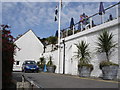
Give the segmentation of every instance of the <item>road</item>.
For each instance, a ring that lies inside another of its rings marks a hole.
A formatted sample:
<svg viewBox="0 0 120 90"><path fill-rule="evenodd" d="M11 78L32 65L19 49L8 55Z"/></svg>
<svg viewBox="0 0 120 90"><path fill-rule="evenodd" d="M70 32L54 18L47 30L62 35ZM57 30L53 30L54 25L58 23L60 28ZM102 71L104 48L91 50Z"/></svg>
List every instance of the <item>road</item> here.
<svg viewBox="0 0 120 90"><path fill-rule="evenodd" d="M77 76L64 75L49 73L25 73L17 72L13 72L13 78L19 80L17 81L21 81L20 76L21 78L22 73L23 74L27 77L34 81L36 83L45 88L118 88L119 86L118 82L114 81L110 81L95 79L85 78L81 78Z"/></svg>

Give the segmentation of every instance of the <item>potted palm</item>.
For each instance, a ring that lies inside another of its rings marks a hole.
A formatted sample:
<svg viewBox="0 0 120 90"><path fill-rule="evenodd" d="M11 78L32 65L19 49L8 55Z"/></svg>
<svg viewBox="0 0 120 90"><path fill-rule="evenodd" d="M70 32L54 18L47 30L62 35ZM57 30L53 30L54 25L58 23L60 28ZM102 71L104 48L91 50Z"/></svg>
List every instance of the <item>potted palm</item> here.
<svg viewBox="0 0 120 90"><path fill-rule="evenodd" d="M42 71L44 70L45 60L45 58L43 57L41 57L39 63L38 61L39 70Z"/></svg>
<svg viewBox="0 0 120 90"><path fill-rule="evenodd" d="M56 64L55 66L52 61L52 55L51 57L50 55L49 60L47 64L47 72L49 72L54 73L56 68Z"/></svg>
<svg viewBox="0 0 120 90"><path fill-rule="evenodd" d="M94 65L90 64L89 58L90 60L90 53L88 48L89 44L88 45L85 41L81 41L81 43L75 44L77 48L77 52L75 52L76 54L76 56L79 60L78 66L79 76L82 77L90 77L91 71L93 70L93 66Z"/></svg>
<svg viewBox="0 0 120 90"><path fill-rule="evenodd" d="M114 42L113 42L112 38L113 40L113 35L111 32L109 35L109 32L105 30L99 35L97 45L98 45L97 50L97 52L101 53L105 53L106 57L106 60L101 62L100 63L100 68L102 71L103 75L103 79L116 79L117 74L119 65L110 61L110 57L112 52L113 52L116 47L117 44Z"/></svg>

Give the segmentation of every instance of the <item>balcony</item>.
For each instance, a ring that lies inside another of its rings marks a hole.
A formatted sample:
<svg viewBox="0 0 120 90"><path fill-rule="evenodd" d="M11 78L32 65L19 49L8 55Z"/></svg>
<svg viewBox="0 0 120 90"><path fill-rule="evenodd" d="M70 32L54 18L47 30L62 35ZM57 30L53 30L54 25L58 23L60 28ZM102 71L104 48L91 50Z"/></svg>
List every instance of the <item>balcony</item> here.
<svg viewBox="0 0 120 90"><path fill-rule="evenodd" d="M83 28L83 23L79 21L79 22L75 24L71 27L66 28L62 30L61 31L61 39L65 39L68 40L73 39L77 37L79 37L83 35L85 35L89 33L94 32L99 30L104 29L108 27L110 27L118 24L119 23L118 21L120 20L118 20L120 17L120 13L119 15L120 11L120 2L119 2L115 4L110 6L109 7L105 9L105 14L103 15L99 15L99 13L93 14L95 15L90 16L83 20L89 20L89 23L85 25L84 26Z"/></svg>

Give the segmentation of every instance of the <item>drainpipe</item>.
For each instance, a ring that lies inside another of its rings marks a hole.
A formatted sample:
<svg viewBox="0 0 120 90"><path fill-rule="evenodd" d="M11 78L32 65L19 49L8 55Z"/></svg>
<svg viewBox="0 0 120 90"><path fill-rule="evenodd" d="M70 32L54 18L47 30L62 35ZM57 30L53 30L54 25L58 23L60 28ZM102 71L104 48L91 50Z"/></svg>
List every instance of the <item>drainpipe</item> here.
<svg viewBox="0 0 120 90"><path fill-rule="evenodd" d="M63 40L64 49L63 54L63 74L65 74L65 40Z"/></svg>

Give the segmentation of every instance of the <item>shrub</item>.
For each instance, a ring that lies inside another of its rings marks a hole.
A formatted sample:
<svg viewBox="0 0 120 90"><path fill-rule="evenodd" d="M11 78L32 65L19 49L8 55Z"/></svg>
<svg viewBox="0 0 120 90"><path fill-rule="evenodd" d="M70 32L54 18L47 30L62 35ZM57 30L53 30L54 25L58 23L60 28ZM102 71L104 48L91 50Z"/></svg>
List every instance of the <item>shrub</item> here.
<svg viewBox="0 0 120 90"><path fill-rule="evenodd" d="M80 63L83 63L88 64L89 63L90 53L88 47L89 44L85 44L87 43L83 41L80 42L82 43L75 44L77 48L77 52L75 52L76 54L77 59L78 58Z"/></svg>
<svg viewBox="0 0 120 90"><path fill-rule="evenodd" d="M113 65L118 66L119 66L119 65L112 62L104 61L101 62L99 67L100 67L101 70L103 68L101 67Z"/></svg>
<svg viewBox="0 0 120 90"><path fill-rule="evenodd" d="M56 65L53 64L52 59L52 55L51 57L50 55L49 60L47 64L47 66L53 66L56 70Z"/></svg>
<svg viewBox="0 0 120 90"><path fill-rule="evenodd" d="M45 59L46 58L42 57L41 56L40 61L38 64L39 67L43 69L44 69Z"/></svg>
<svg viewBox="0 0 120 90"><path fill-rule="evenodd" d="M1 25L2 31L1 29L2 33L2 81L3 85L2 83L3 87L2 85L3 88L7 88L11 82L12 76L12 72L14 60L13 54L14 56L15 52L14 49L15 51L15 46L13 41L14 39L12 35L9 34L11 34L10 30L6 30L10 27L7 25Z"/></svg>
<svg viewBox="0 0 120 90"><path fill-rule="evenodd" d="M88 47L89 44L85 43L87 42L81 41L81 43L75 44L77 48L78 49L76 53L78 54L76 55L79 60L78 68L79 67L81 67L86 66L90 68L92 72L93 68L93 65L89 63L89 59L90 57L91 59L90 54Z"/></svg>
<svg viewBox="0 0 120 90"><path fill-rule="evenodd" d="M116 47L117 43L113 42L113 36L114 36L111 32L109 35L109 32L105 30L99 35L97 45L98 45L97 50L97 52L101 53L105 53L106 55L107 60L109 63L109 58L111 54L114 50Z"/></svg>
<svg viewBox="0 0 120 90"><path fill-rule="evenodd" d="M92 72L93 68L93 65L92 64L80 63L78 65L79 68L83 68L81 67L86 66L91 69Z"/></svg>

